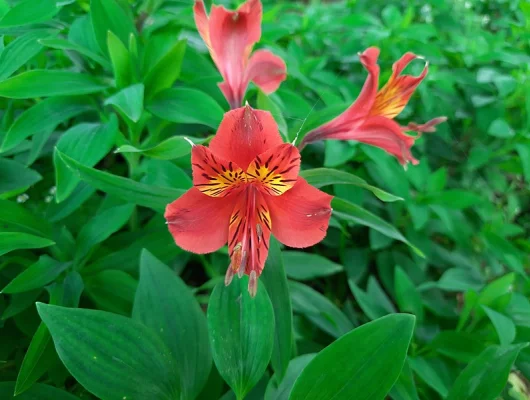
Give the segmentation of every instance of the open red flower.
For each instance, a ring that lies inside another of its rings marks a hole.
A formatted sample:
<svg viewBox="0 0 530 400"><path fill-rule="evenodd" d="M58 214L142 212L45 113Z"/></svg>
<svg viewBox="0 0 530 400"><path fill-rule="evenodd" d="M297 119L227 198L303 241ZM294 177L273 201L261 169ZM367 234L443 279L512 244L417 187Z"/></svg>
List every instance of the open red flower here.
<svg viewBox="0 0 530 400"><path fill-rule="evenodd" d="M330 204L332 197L310 185L298 175L300 167L300 154L295 146L282 142L277 126L270 113L246 106L226 113L209 148L195 144L192 149L193 187L182 196L167 206L165 214L169 229L177 245L193 253L207 253L215 251L227 243L231 260L224 282L229 285L235 273L249 275L249 293L255 295L257 288L257 280L263 269L268 253L269 241L271 233L281 242L288 246L302 248L316 244L325 237L331 213Z"/></svg>
<svg viewBox="0 0 530 400"><path fill-rule="evenodd" d="M409 52L403 55L393 66L393 72L387 83L378 92L379 76L379 68L377 61L380 49L373 47L360 54L360 60L369 74L358 98L345 112L329 122L309 132L304 138L300 146L300 150L307 144L323 139L354 140L379 147L396 157L402 165L406 165L409 161L416 165L418 161L413 157L410 149L423 132L434 132L437 124L445 121L447 117L438 117L424 124L410 123L406 126L401 126L393 120L405 107L416 88L427 75L428 67L427 62L420 76L402 75L403 70L413 60L421 57ZM412 131L418 132L416 136L409 136L403 132Z"/></svg>
<svg viewBox="0 0 530 400"><path fill-rule="evenodd" d="M286 66L283 60L279 57L266 50L258 50L251 55L254 44L259 41L261 34L262 6L260 0L249 0L240 6L237 11L230 11L221 6L212 5L209 18L206 13L205 6L202 0L196 0L194 7L194 14L196 26L224 80L219 86L230 105L233 109L241 106L248 85L251 80L266 94L274 92L286 77Z"/></svg>

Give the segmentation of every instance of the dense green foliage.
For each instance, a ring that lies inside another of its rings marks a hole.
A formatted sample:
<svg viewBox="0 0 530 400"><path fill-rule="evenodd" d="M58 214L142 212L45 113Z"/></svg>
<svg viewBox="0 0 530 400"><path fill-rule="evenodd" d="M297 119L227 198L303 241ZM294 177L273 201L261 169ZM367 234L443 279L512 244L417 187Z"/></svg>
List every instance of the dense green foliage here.
<svg viewBox="0 0 530 400"><path fill-rule="evenodd" d="M404 124L447 115L448 121L417 141L413 151L421 164L405 169L382 150L353 142L329 141L309 145L302 153L302 177L334 196L332 221L325 240L307 251L282 248L274 239L254 300L246 292L246 276L225 288L223 281L228 259L226 248L209 255L192 255L175 246L162 216L163 208L191 187L189 139L206 144L229 107L216 84L222 80L192 22L192 0L0 0L0 358L0 398L71 400L75 398L113 400L204 399L384 399L524 399L530 396L530 286L528 279L530 242L530 5L522 0L395 2L372 0L325 2L265 1L260 47L269 48L287 62L288 79L269 97L252 86L246 96L251 106L272 112L286 141L292 141L342 112L355 100L366 77L357 54L370 46L379 46L382 82L390 76L392 63L409 50L429 60L429 74L398 119ZM419 59L409 69L416 74L423 66ZM238 2L218 1L234 9Z"/></svg>

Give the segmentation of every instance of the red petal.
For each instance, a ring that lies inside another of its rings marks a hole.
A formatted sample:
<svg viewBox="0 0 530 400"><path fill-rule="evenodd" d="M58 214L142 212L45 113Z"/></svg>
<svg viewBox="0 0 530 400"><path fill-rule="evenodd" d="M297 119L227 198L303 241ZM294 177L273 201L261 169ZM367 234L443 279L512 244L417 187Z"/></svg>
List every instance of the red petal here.
<svg viewBox="0 0 530 400"><path fill-rule="evenodd" d="M300 154L297 148L290 144L282 144L282 145L272 148L256 157L250 164L246 172L248 181L257 183L261 191L265 194L276 196L281 195L293 187L297 179L300 168Z"/></svg>
<svg viewBox="0 0 530 400"><path fill-rule="evenodd" d="M410 150L417 138L405 134L396 122L388 118L376 116L367 119L365 123L358 129L346 133L340 138L354 140L378 147L395 156L403 166L409 162L415 165L418 164L418 160L413 157Z"/></svg>
<svg viewBox="0 0 530 400"><path fill-rule="evenodd" d="M375 47L371 47L364 51L360 56L360 60L363 65L369 74L357 99L349 108L337 117L325 124L313 130L306 134L300 146L300 150L306 145L320 140L337 138L336 135L339 135L360 125L369 113L374 103L377 94L379 77L379 68L377 61L379 54L379 49Z"/></svg>
<svg viewBox="0 0 530 400"><path fill-rule="evenodd" d="M210 144L209 149L217 156L233 162L240 166L244 170L246 170L251 161L258 155L270 149L283 143L275 121L269 112L259 110L255 110L247 106L230 111L225 114L216 134Z"/></svg>
<svg viewBox="0 0 530 400"><path fill-rule="evenodd" d="M221 6L212 6L209 23L209 31L212 53L215 53L214 60L224 80L221 88L232 108L240 107L247 85L244 74L247 61L253 45L260 39L261 33L262 8L260 0L249 0L236 11L230 11Z"/></svg>
<svg viewBox="0 0 530 400"><path fill-rule="evenodd" d="M178 246L188 251L201 254L215 251L226 244L228 236L228 225L231 213L234 207L232 198L215 198L204 195L197 188L192 188L183 195L172 203L167 206L165 213L165 217L167 221L169 230Z"/></svg>
<svg viewBox="0 0 530 400"><path fill-rule="evenodd" d="M270 234L271 230L271 219L269 211L263 195L252 186L248 186L237 198L237 201L230 219L228 241L231 260L231 267L234 273L239 272L242 276L243 272L249 275L255 270L257 277L261 274L268 254Z"/></svg>
<svg viewBox="0 0 530 400"><path fill-rule="evenodd" d="M284 61L279 57L266 50L259 50L253 53L246 68L246 82L253 81L264 93L269 94L277 90L280 85L286 78L286 66Z"/></svg>
<svg viewBox="0 0 530 400"><path fill-rule="evenodd" d="M193 183L198 190L207 195L213 197L224 197L232 193L243 185L246 180L244 171L234 163L215 156L207 147L197 145L192 147L192 155L191 159L193 172Z"/></svg>
<svg viewBox="0 0 530 400"><path fill-rule="evenodd" d="M195 23L198 31L201 37L211 51L211 45L209 31L209 26L208 17L206 13L204 2L201 0L196 0L193 8L194 16ZM213 53L211 58L215 58L213 55Z"/></svg>
<svg viewBox="0 0 530 400"><path fill-rule="evenodd" d="M419 76L401 75L401 73L411 61L419 57L410 52L403 55L400 60L393 64L393 71L392 75L386 84L377 94L376 99L370 112L370 116L383 116L389 118L393 118L399 114L405 107L416 88L426 76L428 71L428 63L426 63L422 72Z"/></svg>
<svg viewBox="0 0 530 400"><path fill-rule="evenodd" d="M418 124L414 122L409 122L408 125L402 128L404 130L414 131L420 133L431 133L436 131L436 125L447 121L447 117L443 116L434 118L423 124Z"/></svg>
<svg viewBox="0 0 530 400"><path fill-rule="evenodd" d="M330 203L333 197L308 184L304 179L299 178L294 187L281 196L270 196L266 197L266 201L269 207L272 223L272 233L278 240L288 246L299 248L311 246L321 241L326 235L331 213Z"/></svg>

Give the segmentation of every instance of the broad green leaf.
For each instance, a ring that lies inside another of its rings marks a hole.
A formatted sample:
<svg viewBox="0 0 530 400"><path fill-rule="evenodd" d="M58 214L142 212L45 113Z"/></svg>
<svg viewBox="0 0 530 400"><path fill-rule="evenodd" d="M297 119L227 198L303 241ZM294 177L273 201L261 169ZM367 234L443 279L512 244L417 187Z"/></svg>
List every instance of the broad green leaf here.
<svg viewBox="0 0 530 400"><path fill-rule="evenodd" d="M82 123L74 126L64 133L56 145L57 150L54 154L54 163L56 175L56 201L59 203L68 198L76 188L80 180L78 176L64 163L58 154L60 151L85 166L92 167L104 157L110 150L114 144L118 131L118 122L116 116L112 115L110 119L106 124L88 123Z"/></svg>
<svg viewBox="0 0 530 400"><path fill-rule="evenodd" d="M41 101L24 111L11 126L4 139L0 151L4 152L13 148L25 139L39 131L51 132L61 123L77 115L91 110L93 106L88 98L84 97L72 98L54 97Z"/></svg>
<svg viewBox="0 0 530 400"><path fill-rule="evenodd" d="M257 100L257 107L260 109L265 110L270 112L277 124L280 132L284 138L287 138L287 124L280 108L273 100L270 95L268 96L260 90L258 90Z"/></svg>
<svg viewBox="0 0 530 400"><path fill-rule="evenodd" d="M413 375L410 367L408 362L405 362L404 366L398 379L390 391L389 396L394 400L419 400Z"/></svg>
<svg viewBox="0 0 530 400"><path fill-rule="evenodd" d="M97 306L100 309L127 316L131 315L136 290L138 285L138 281L126 272L114 269L108 269L86 278L85 277L86 292L91 299Z"/></svg>
<svg viewBox="0 0 530 400"><path fill-rule="evenodd" d="M401 267L397 267L395 270L394 281L395 286L396 300L401 312L410 312L416 316L420 324L422 323L424 314L421 297L415 285Z"/></svg>
<svg viewBox="0 0 530 400"><path fill-rule="evenodd" d="M339 400L369 400L384 399L398 378L406 358L408 348L414 327L414 317L410 315L394 314L379 319L366 324L341 337L323 350L310 362L296 381L289 400L324 400L328 399Z"/></svg>
<svg viewBox="0 0 530 400"><path fill-rule="evenodd" d="M38 97L57 96L70 96L83 95L102 91L107 88L106 84L90 75L67 71L55 70L31 70L17 75L0 82L0 96L9 98L20 99L26 99Z"/></svg>
<svg viewBox="0 0 530 400"><path fill-rule="evenodd" d="M30 389L22 394L14 396L15 386L15 382L0 382L0 397L4 400L78 400L80 398L62 389L40 383L36 384Z"/></svg>
<svg viewBox="0 0 530 400"><path fill-rule="evenodd" d="M11 251L22 249L33 249L47 247L56 244L51 240L36 236L24 233L16 232L0 232L0 256L5 254Z"/></svg>
<svg viewBox="0 0 530 400"><path fill-rule="evenodd" d="M274 339L274 315L271 302L263 285L258 285L256 297L251 298L247 289L249 280L246 275L240 279L236 278L227 288L223 283L218 284L213 291L209 301L208 311L207 315L210 344L214 361L220 374L236 394L238 400L243 398L260 380L268 365L272 354Z"/></svg>
<svg viewBox="0 0 530 400"><path fill-rule="evenodd" d="M148 251L143 249L141 256L140 265L140 281L134 302L133 319L137 320L157 333L168 347L175 360L178 370L178 377L180 381L180 399L193 399L198 395L208 378L212 362L208 337L208 330L205 315L186 284L172 271Z"/></svg>
<svg viewBox="0 0 530 400"><path fill-rule="evenodd" d="M293 308L294 311L302 314L319 328L336 338L341 336L353 329L353 324L340 309L327 298L310 287L290 280L289 285Z"/></svg>
<svg viewBox="0 0 530 400"><path fill-rule="evenodd" d="M489 127L487 133L492 136L500 138L509 138L514 136L515 134L514 130L510 126L507 121L501 118L498 118L493 121Z"/></svg>
<svg viewBox="0 0 530 400"><path fill-rule="evenodd" d="M38 312L51 333L59 357L73 377L89 391L98 397L105 399L142 399L165 400L175 398L178 391L176 379L176 367L169 350L159 337L148 328L141 324L128 318L102 311L68 308L37 303Z"/></svg>
<svg viewBox="0 0 530 400"><path fill-rule="evenodd" d="M348 162L357 152L358 147L356 143L352 143L348 141L328 140L324 142L325 151L324 160L324 166L329 168L329 169L340 166Z"/></svg>
<svg viewBox="0 0 530 400"><path fill-rule="evenodd" d="M305 354L291 360L289 363L284 378L280 377L276 374L273 375L269 381L266 391L264 400L288 400L292 389L296 380L307 365L315 358L316 354Z"/></svg>
<svg viewBox="0 0 530 400"><path fill-rule="evenodd" d="M315 168L317 169L306 170L301 172L300 175L312 185L318 188L325 186L339 184L350 184L369 190L378 198L382 201L389 202L400 201L404 199L402 198L391 194L369 184L364 180L350 173L334 169L326 168Z"/></svg>
<svg viewBox="0 0 530 400"><path fill-rule="evenodd" d="M480 290L484 285L483 279L479 274L472 270L465 268L450 268L444 272L436 284L438 288L448 291L457 291L455 292L465 291L469 289Z"/></svg>
<svg viewBox="0 0 530 400"><path fill-rule="evenodd" d="M497 333L501 345L504 346L511 344L514 340L516 336L516 327L513 321L508 317L486 306L482 306L483 310L484 310L491 321Z"/></svg>
<svg viewBox="0 0 530 400"><path fill-rule="evenodd" d="M527 343L504 346L491 346L486 349L465 368L457 378L447 397L447 400L478 400L495 399L498 397L505 386L512 366L521 350L529 344Z"/></svg>
<svg viewBox="0 0 530 400"><path fill-rule="evenodd" d="M417 357L413 358L409 358L409 363L412 369L426 384L432 388L444 398L447 396L448 390L447 386L437 372L431 365L428 360L421 357Z"/></svg>
<svg viewBox="0 0 530 400"><path fill-rule="evenodd" d="M167 205L181 196L185 192L182 190L174 189L143 184L129 179L114 175L84 166L66 155L56 150L56 151L66 165L79 175L80 179L86 182L92 186L109 194L111 194L123 200L154 209L159 211L164 210Z"/></svg>
<svg viewBox="0 0 530 400"><path fill-rule="evenodd" d="M0 54L0 80L5 80L37 54L39 53L42 47L38 40L50 34L49 31L41 30L35 30L18 37L5 47Z"/></svg>
<svg viewBox="0 0 530 400"><path fill-rule="evenodd" d="M444 330L434 337L429 346L441 354L461 362L468 363L472 361L476 357L486 348L486 344L482 341L478 340L475 334L463 332Z"/></svg>
<svg viewBox="0 0 530 400"><path fill-rule="evenodd" d="M107 46L107 35L110 30L124 45L128 43L130 34L136 34L136 30L132 16L128 13L114 0L91 0L90 9L90 14L96 40L101 50L105 54L110 54L109 50Z"/></svg>
<svg viewBox="0 0 530 400"><path fill-rule="evenodd" d="M60 262L51 258L46 255L42 255L39 260L21 273L6 286L2 289L2 293L15 293L28 291L43 287L54 280L71 265L71 263L65 262Z"/></svg>
<svg viewBox="0 0 530 400"><path fill-rule="evenodd" d="M163 56L158 61L149 71L144 79L146 95L146 98L151 98L162 90L169 89L180 75L181 68L187 44L186 40L180 40ZM194 102L191 98L190 102Z"/></svg>
<svg viewBox="0 0 530 400"><path fill-rule="evenodd" d="M84 182L81 182L77 187L73 194L70 195L66 200L61 203L52 202L50 203L46 213L46 217L49 221L54 222L60 221L70 215L82 206L82 204L88 200L94 193L95 189Z"/></svg>
<svg viewBox="0 0 530 400"><path fill-rule="evenodd" d="M173 136L153 147L145 149L139 149L130 145L124 145L119 147L115 152L118 153L140 153L153 158L164 160L170 160L179 158L187 155L191 153L191 149L192 147L188 140L190 140L197 145L203 143L208 139L179 136Z"/></svg>
<svg viewBox="0 0 530 400"><path fill-rule="evenodd" d="M0 221L17 227L26 232L51 239L52 235L52 226L47 220L33 213L26 208L12 201L6 200L0 200Z"/></svg>
<svg viewBox="0 0 530 400"><path fill-rule="evenodd" d="M136 84L123 89L105 101L105 105L113 104L113 105L135 123L138 122L142 113L143 109L144 85L140 83L141 84Z"/></svg>
<svg viewBox="0 0 530 400"><path fill-rule="evenodd" d="M266 286L274 311L275 326L274 337L274 345L272 354L271 363L277 378L281 380L285 374L291 357L293 337L292 307L288 284L281 250L278 241L274 238L270 238L269 252L264 269L260 278Z"/></svg>
<svg viewBox="0 0 530 400"><path fill-rule="evenodd" d="M0 194L24 189L31 186L42 179L41 175L34 170L26 167L24 164L8 159L0 157Z"/></svg>
<svg viewBox="0 0 530 400"><path fill-rule="evenodd" d="M306 280L333 275L343 271L343 266L333 262L326 258L316 254L297 251L285 251L283 255L286 273L289 278L299 280Z"/></svg>
<svg viewBox="0 0 530 400"><path fill-rule="evenodd" d="M113 207L97 215L91 219L83 226L78 235L76 243L76 259L80 259L86 255L90 251L92 247L108 238L111 235L120 229L129 219L133 211L134 206L130 204Z"/></svg>
<svg viewBox="0 0 530 400"><path fill-rule="evenodd" d="M54 17L59 12L60 8L56 6L57 0L40 0L37 3L32 0L24 0L26 1L19 2L4 15L0 22L0 28L5 28L14 27L22 25L32 24L46 21Z"/></svg>
<svg viewBox="0 0 530 400"><path fill-rule="evenodd" d="M96 62L106 69L111 69L111 65L108 60L99 54L92 51L91 49L87 48L80 44L71 41L66 39L56 38L51 38L47 39L41 39L37 41L43 46L55 49L70 51L75 51L83 55Z"/></svg>
<svg viewBox="0 0 530 400"><path fill-rule="evenodd" d="M9 306L6 307L1 316L1 320L5 321L21 313L34 305L37 300L42 292L42 289L38 289L28 292L16 293L10 296L10 301Z"/></svg>
<svg viewBox="0 0 530 400"><path fill-rule="evenodd" d="M350 221L364 225L376 230L385 235L394 239L401 241L409 246L417 254L422 257L425 257L422 251L410 243L397 229L379 217L360 207L343 199L335 198L332 201L333 215L345 220Z"/></svg>
<svg viewBox="0 0 530 400"><path fill-rule="evenodd" d="M107 44L115 80L115 86L119 88L123 88L132 84L132 63L130 54L125 46L123 41L118 38L112 31L108 31L107 36Z"/></svg>
<svg viewBox="0 0 530 400"><path fill-rule="evenodd" d="M462 209L480 205L484 203L485 199L475 193L465 190L455 189L451 189L441 192L427 194L429 195L422 196L418 199L420 203L434 205L440 205L448 208L457 209Z"/></svg>
<svg viewBox="0 0 530 400"><path fill-rule="evenodd" d="M380 301L369 293L363 291L357 286L352 278L349 278L348 281L349 286L359 306L368 317L372 320L382 317L390 313L395 312L395 309L388 309L388 307L385 307L384 302Z"/></svg>
<svg viewBox="0 0 530 400"><path fill-rule="evenodd" d="M160 92L155 95L153 99L148 102L147 109L159 118L176 123L191 124L202 124L210 127L216 129L222 120L224 112L217 102L208 95L198 90L185 88L172 88Z"/></svg>
<svg viewBox="0 0 530 400"><path fill-rule="evenodd" d="M530 144L517 144L516 149L520 159L526 182L530 184Z"/></svg>
<svg viewBox="0 0 530 400"><path fill-rule="evenodd" d="M59 361L48 329L45 324L41 322L33 337L25 355L17 377L15 392L17 395L26 391L57 362ZM67 275L62 284L54 285L50 291L50 304L57 305L62 305L68 307L77 307L84 287L82 277L76 272L72 272Z"/></svg>

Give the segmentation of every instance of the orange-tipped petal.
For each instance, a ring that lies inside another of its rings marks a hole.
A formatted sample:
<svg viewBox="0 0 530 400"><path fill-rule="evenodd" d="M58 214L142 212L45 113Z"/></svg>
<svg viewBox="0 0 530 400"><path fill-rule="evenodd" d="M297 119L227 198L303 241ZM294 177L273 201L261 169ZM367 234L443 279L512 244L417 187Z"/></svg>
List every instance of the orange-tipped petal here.
<svg viewBox="0 0 530 400"><path fill-rule="evenodd" d="M311 246L321 241L326 235L332 210L330 204L333 197L309 185L303 178L298 178L298 180L292 189L280 196L269 196L265 198L267 202L272 220L272 233L279 241L288 246L298 248L302 248Z"/></svg>
<svg viewBox="0 0 530 400"><path fill-rule="evenodd" d="M193 184L198 190L207 195L213 197L225 197L241 187L246 181L246 177L244 171L234 163L215 156L207 147L197 145L192 147L192 155L191 159L193 174Z"/></svg>
<svg viewBox="0 0 530 400"><path fill-rule="evenodd" d="M260 154L272 148L283 144L277 125L270 113L265 111L252 109L249 105L228 112L225 114L216 134L210 143L209 148L216 156L232 161L245 171L254 158Z"/></svg>
<svg viewBox="0 0 530 400"><path fill-rule="evenodd" d="M419 76L401 75L402 72L411 61L418 58L423 58L409 52L402 56L400 60L393 64L393 72L389 80L377 94L375 101L370 112L370 116L383 116L389 118L393 118L399 114L404 109L415 90L428 73L428 62Z"/></svg>
<svg viewBox="0 0 530 400"><path fill-rule="evenodd" d="M259 50L253 53L246 68L246 82L253 81L264 93L269 94L277 90L280 85L286 78L286 66L284 61L279 57L266 50Z"/></svg>
<svg viewBox="0 0 530 400"><path fill-rule="evenodd" d="M188 251L201 254L215 251L227 243L228 233L227 228L231 213L234 207L233 202L230 198L215 198L207 196L202 193L196 188L192 188L179 198L167 206L164 216L167 222L169 230L178 246Z"/></svg>
<svg viewBox="0 0 530 400"><path fill-rule="evenodd" d="M300 154L297 148L290 144L283 144L267 151L256 157L250 164L246 172L247 176L249 182L257 183L261 191L265 194L276 196L281 195L293 187L296 182L300 168Z"/></svg>

